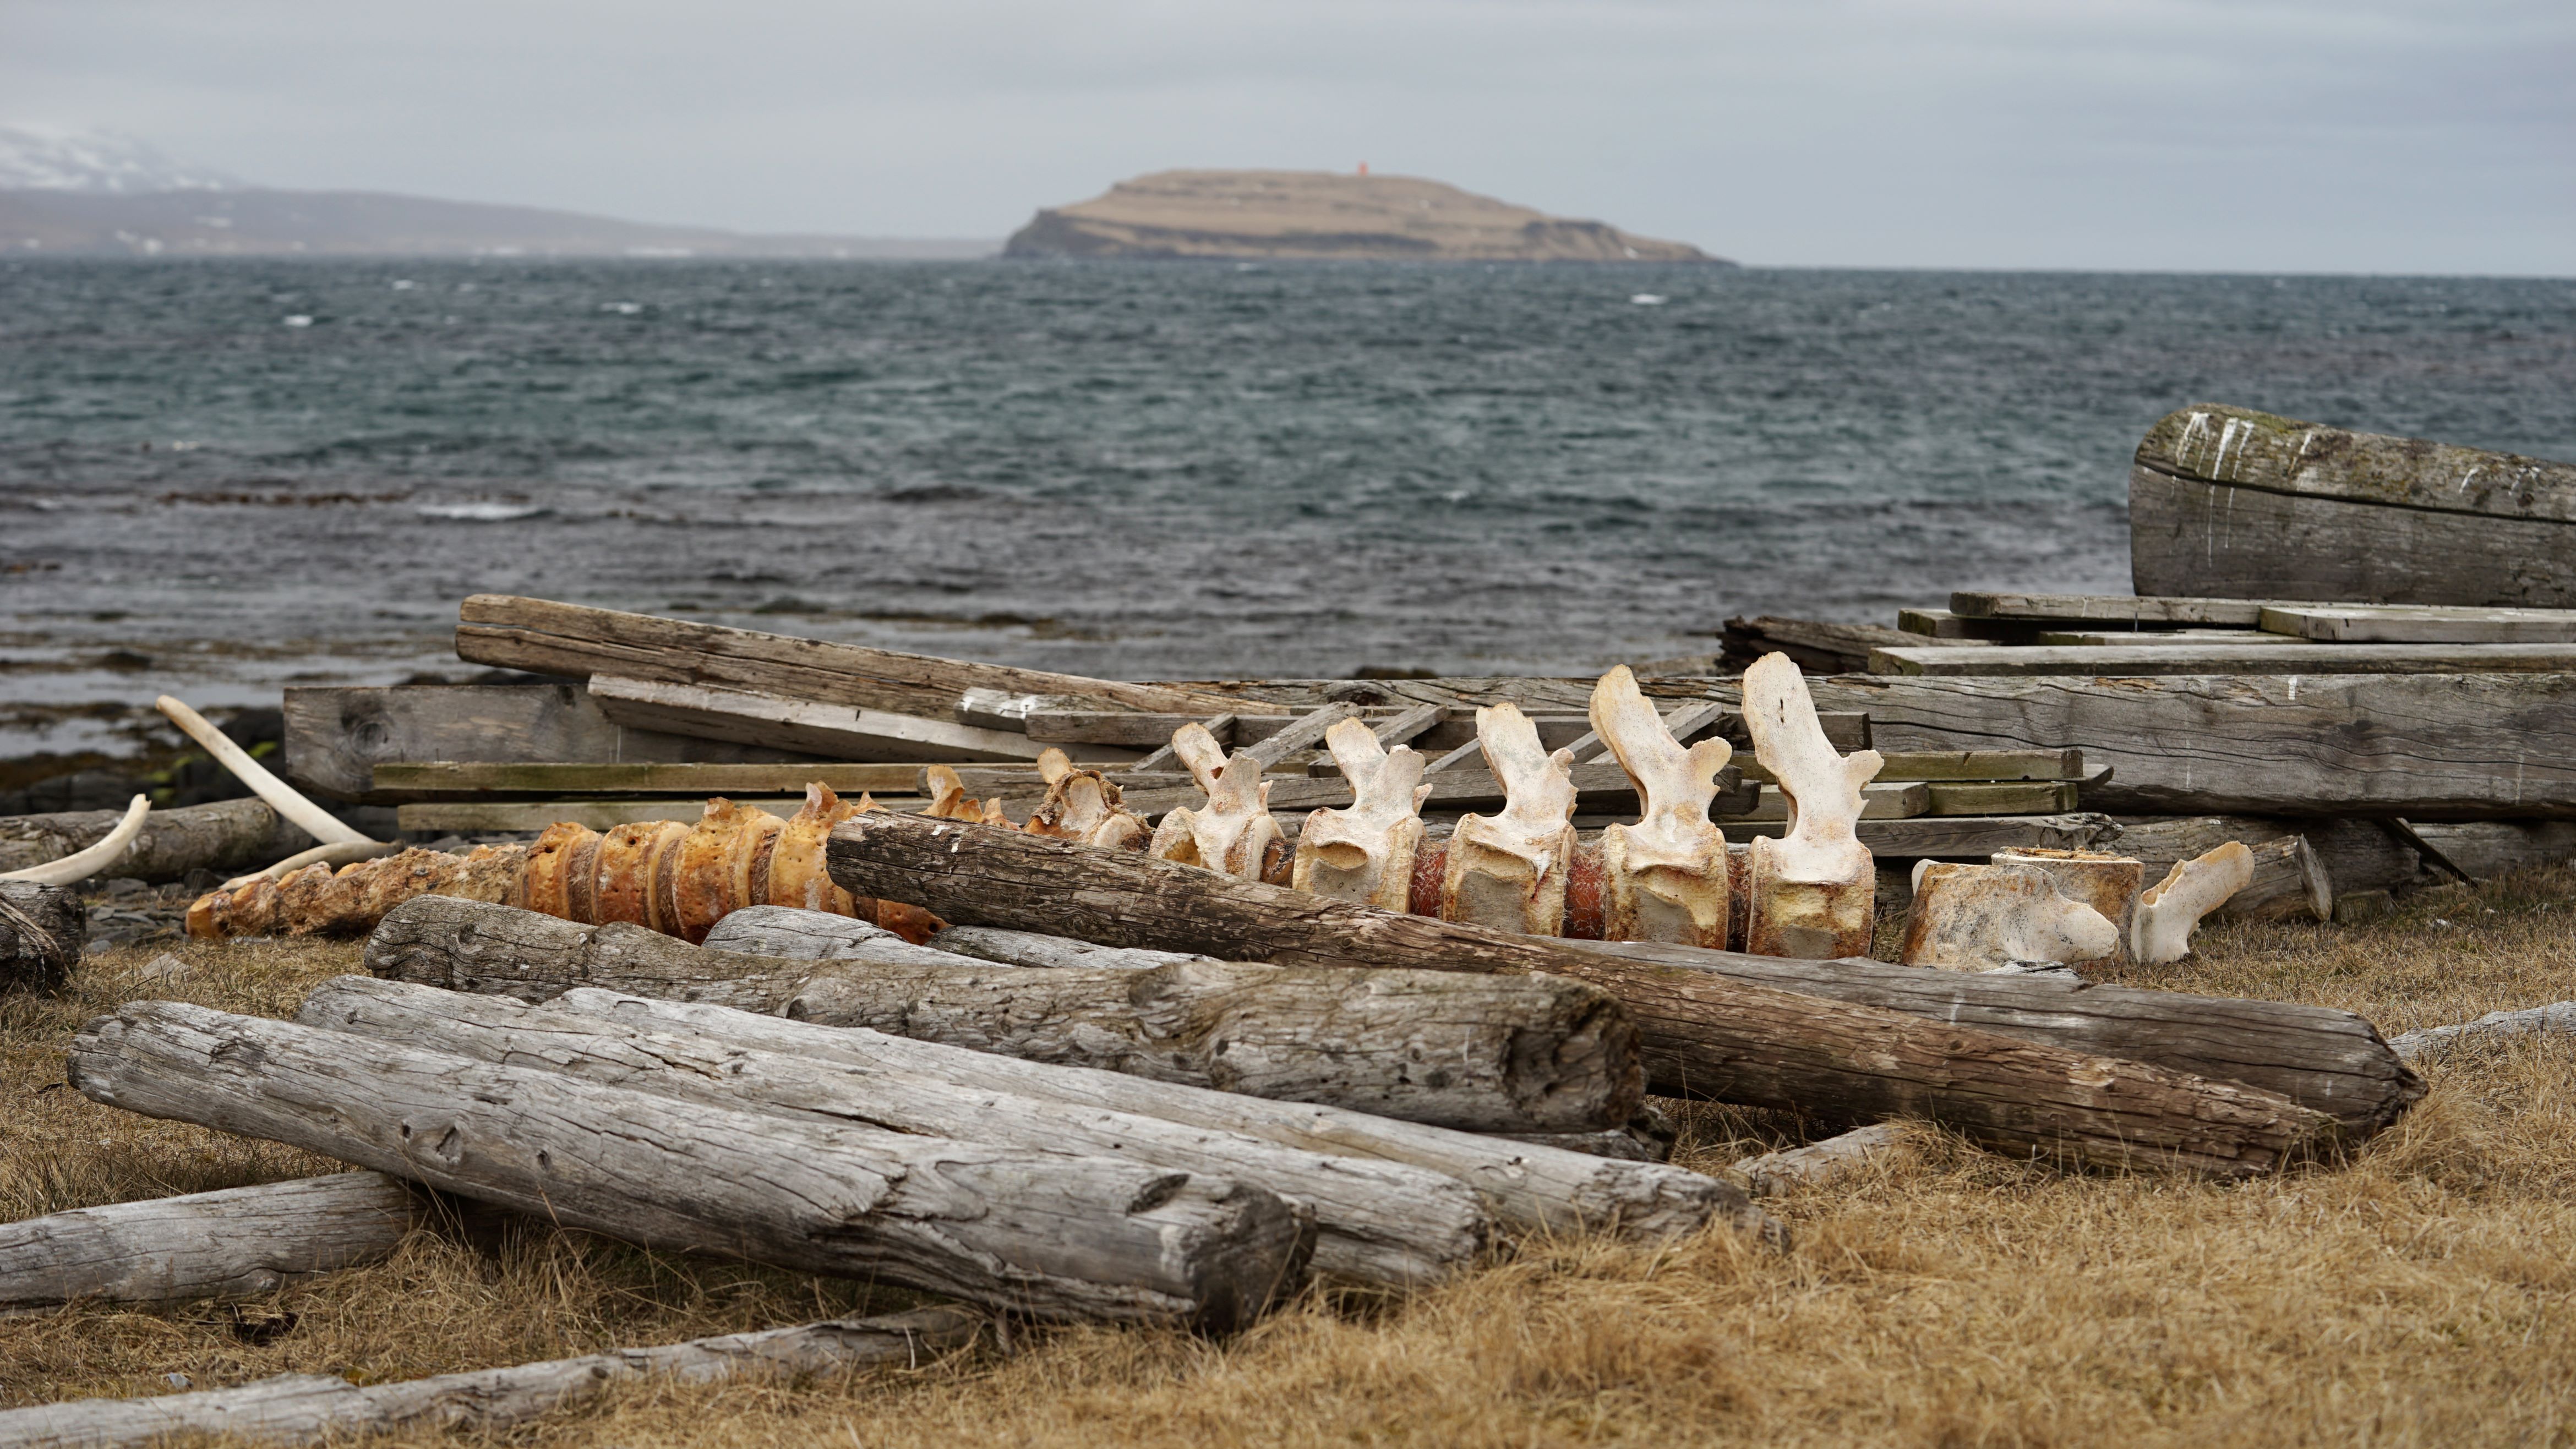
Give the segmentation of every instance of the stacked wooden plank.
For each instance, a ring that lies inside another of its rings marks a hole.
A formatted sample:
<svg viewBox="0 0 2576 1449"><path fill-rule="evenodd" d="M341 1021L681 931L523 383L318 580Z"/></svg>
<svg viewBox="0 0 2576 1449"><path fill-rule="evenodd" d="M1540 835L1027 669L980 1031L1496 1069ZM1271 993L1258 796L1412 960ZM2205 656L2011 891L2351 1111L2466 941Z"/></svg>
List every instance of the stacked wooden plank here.
<svg viewBox="0 0 2576 1449"><path fill-rule="evenodd" d="M1898 615L1906 640L1873 647L1864 666L1868 673L1915 676L2460 674L2469 673L2553 673L2576 669L2576 609L2398 605L2353 601L2306 603L2265 598L2061 595L1961 591L1946 610L1909 609Z"/></svg>

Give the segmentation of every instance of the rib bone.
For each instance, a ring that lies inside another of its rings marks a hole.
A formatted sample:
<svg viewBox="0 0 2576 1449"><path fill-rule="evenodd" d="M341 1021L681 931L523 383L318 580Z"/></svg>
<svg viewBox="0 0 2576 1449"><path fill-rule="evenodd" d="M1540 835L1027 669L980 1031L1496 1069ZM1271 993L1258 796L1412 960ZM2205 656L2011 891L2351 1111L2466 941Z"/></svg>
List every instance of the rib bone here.
<svg viewBox="0 0 2576 1449"><path fill-rule="evenodd" d="M1715 792L1717 774L1730 760L1733 747L1721 739L1708 739L1685 749L1670 735L1652 703L1644 697L1627 665L1618 666L1601 678L1591 696L1590 722L1630 779L1641 803L1637 825L1609 825L1601 834L1604 881L1603 940L1664 941L1723 950L1727 946L1730 872L1726 840L1706 814Z"/></svg>
<svg viewBox="0 0 2576 1449"><path fill-rule="evenodd" d="M188 705L167 694L157 698L155 707L283 817L306 831L322 844L365 843L367 837L330 814L272 774Z"/></svg>
<svg viewBox="0 0 2576 1449"><path fill-rule="evenodd" d="M2131 922L2131 957L2141 964L2162 964L2180 960L2189 954L2192 934L2201 920L2251 882L2253 873L2253 854L2242 842L2230 841L2200 856L2177 863L2160 883L2141 894Z"/></svg>
<svg viewBox="0 0 2576 1449"><path fill-rule="evenodd" d="M1865 785L1884 763L1877 751L1865 749L1846 757L1836 754L1820 726L1809 690L1798 667L1784 655L1773 652L1749 667L1743 677L1744 718L1759 762L1770 771L1787 801L1789 818L1786 834L1776 840L1758 837L1750 843L1751 895L1746 949L1752 953L1812 959L1866 955L1874 929L1874 862L1855 834Z"/></svg>
<svg viewBox="0 0 2576 1449"><path fill-rule="evenodd" d="M1324 743L1352 789L1353 805L1343 809L1317 809L1307 818L1296 848L1291 884L1297 889L1401 912L1407 909L1412 873L1425 828L1417 812L1433 787L1420 784L1425 759L1405 744L1384 750L1368 725L1347 717L1328 728Z"/></svg>
<svg viewBox="0 0 2576 1449"><path fill-rule="evenodd" d="M1271 873L1273 855L1285 855L1285 837L1267 810L1269 786L1261 780L1263 761L1246 751L1227 757L1205 728L1193 722L1174 732L1173 747L1208 796L1202 809L1170 809L1152 835L1147 851L1157 858L1198 865L1238 877L1261 880Z"/></svg>
<svg viewBox="0 0 2576 1449"><path fill-rule="evenodd" d="M1506 806L1499 816L1463 815L1448 844L1440 894L1441 919L1542 936L1561 936L1576 836L1571 820L1576 801L1569 751L1546 752L1531 721L1509 702L1477 710L1477 734L1485 756L1505 791Z"/></svg>
<svg viewBox="0 0 2576 1449"><path fill-rule="evenodd" d="M107 836L78 852L38 865L0 875L0 880L41 885L66 886L82 883L120 860L141 831L150 810L148 795L138 794L133 797L125 813Z"/></svg>
<svg viewBox="0 0 2576 1449"><path fill-rule="evenodd" d="M1957 971L1986 971L2019 962L2071 963L2112 958L2118 950L2117 926L2092 906L2064 895L2048 870L2028 864L1953 864L1927 861L1920 862L1914 872L1914 896L1900 958L1901 963Z"/></svg>

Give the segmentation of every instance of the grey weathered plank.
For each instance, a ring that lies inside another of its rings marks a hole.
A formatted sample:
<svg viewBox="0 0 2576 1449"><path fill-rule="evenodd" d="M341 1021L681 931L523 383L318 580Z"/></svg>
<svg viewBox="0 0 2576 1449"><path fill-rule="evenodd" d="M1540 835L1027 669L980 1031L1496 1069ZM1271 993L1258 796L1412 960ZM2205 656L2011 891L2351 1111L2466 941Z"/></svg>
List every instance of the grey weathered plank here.
<svg viewBox="0 0 2576 1449"><path fill-rule="evenodd" d="M2195 403L2167 415L2148 430L2135 453L2135 463L2172 477L2289 494L2494 518L2576 523L2576 465L2432 441L2350 431L2222 404Z"/></svg>
<svg viewBox="0 0 2576 1449"><path fill-rule="evenodd" d="M1943 817L1926 815L1907 819L1860 820L1856 832L1859 841L1881 860L1929 859L1983 861L1995 851L2005 849L2087 849L2114 831L2109 816L2091 813L2066 813L2030 816ZM1756 836L1779 836L1786 826L1780 821L1729 822L1724 833L1737 844Z"/></svg>
<svg viewBox="0 0 2576 1449"><path fill-rule="evenodd" d="M81 1400L0 1411L0 1443L19 1449L114 1449L203 1437L278 1445L346 1442L367 1435L411 1429L497 1432L596 1397L616 1381L654 1374L696 1383L752 1375L791 1377L821 1375L871 1365L916 1367L973 1339L983 1320L967 1309L940 1307L871 1318L832 1320L785 1328L365 1386L337 1376L288 1373L229 1388L120 1400Z"/></svg>
<svg viewBox="0 0 2576 1449"><path fill-rule="evenodd" d="M2279 635L2343 643L2487 644L2516 643L2561 643L2576 641L2576 610L2546 609L2471 608L2405 605L2320 604L2271 606L2262 611L2262 628Z"/></svg>
<svg viewBox="0 0 2576 1449"><path fill-rule="evenodd" d="M2265 594L2265 602L2328 601L2557 608L2576 607L2576 524L2299 495L2180 479L2141 465L2130 473L2132 583L2143 593Z"/></svg>
<svg viewBox="0 0 2576 1449"><path fill-rule="evenodd" d="M2082 747L2091 768L2112 767L2113 777L2084 791L2089 807L2134 814L2401 815L2413 820L2576 816L2576 674L2406 675L1957 678L1845 677L1811 684L1820 705L1869 711L1875 732L1893 749Z"/></svg>
<svg viewBox="0 0 2576 1449"><path fill-rule="evenodd" d="M0 1226L0 1308L21 1308L89 1299L125 1302L162 1302L255 1295L274 1291L293 1278L376 1262L391 1254L422 1217L422 1202L398 1180L375 1172L352 1172L179 1196L76 1209Z"/></svg>
<svg viewBox="0 0 2576 1449"><path fill-rule="evenodd" d="M568 763L424 762L375 765L372 778L378 792L401 791L418 800L446 796L539 795L789 795L816 781L851 798L865 792L915 794L922 767L912 763L854 764L817 760L791 763Z"/></svg>
<svg viewBox="0 0 2576 1449"><path fill-rule="evenodd" d="M1971 617L1949 609L1903 608L1898 611L1898 628L1903 632L1930 638L2009 643L2031 642L2037 625L2022 621Z"/></svg>
<svg viewBox="0 0 2576 1449"><path fill-rule="evenodd" d="M2184 596L2075 595L1962 590L1951 595L1951 610L1963 618L2041 623L2123 623L2164 628L2204 626L2250 629L2259 627L2260 611L2268 599Z"/></svg>
<svg viewBox="0 0 2576 1449"><path fill-rule="evenodd" d="M2048 676L2289 675L2548 672L2576 670L2576 643L2438 644L2280 642L2224 642L2177 641L2091 646L1975 646L1933 650L1881 649L1871 656L1871 674L1959 677Z"/></svg>
<svg viewBox="0 0 2576 1449"><path fill-rule="evenodd" d="M1346 1280L1392 1286L1431 1283L1471 1260L1486 1244L1487 1218L1472 1193L1453 1179L1420 1168L1295 1151L1236 1131L1212 1132L1134 1113L1105 1112L1037 1094L958 1085L947 1072L918 1072L866 1062L858 1048L831 1060L758 1048L678 1025L357 977L342 977L316 987L298 1013L303 1022L508 1066L532 1068L687 1101L1017 1148L1114 1158L1254 1184L1313 1212L1318 1230L1314 1267ZM963 1048L941 1048L951 1060L967 1054Z"/></svg>
<svg viewBox="0 0 2576 1449"><path fill-rule="evenodd" d="M1863 785L1861 820L1901 820L1923 815L1931 811L1931 788L1922 782L1888 782ZM1787 820L1788 803L1785 795L1777 789L1763 791L1758 802L1750 809L1711 809L1711 816L1722 826L1736 824Z"/></svg>
<svg viewBox="0 0 2576 1449"><path fill-rule="evenodd" d="M589 694L602 713L615 723L663 732L847 759L995 761L1036 759L1046 747L1023 734L958 723L948 718L915 716L844 704L820 702L734 688L718 688L598 674L589 680Z"/></svg>
<svg viewBox="0 0 2576 1449"><path fill-rule="evenodd" d="M1299 1215L1274 1194L1247 1184L1106 1159L1010 1149L714 1107L337 1032L172 1002L135 1002L87 1024L72 1043L70 1082L91 1099L140 1113L287 1143L565 1224L664 1249L715 1253L786 1268L892 1282L1004 1311L1060 1320L1195 1321L1218 1327L1246 1322L1294 1280L1308 1237Z"/></svg>
<svg viewBox="0 0 2576 1449"><path fill-rule="evenodd" d="M2081 749L2045 750L1884 751L1876 781L1975 782L2022 781L2074 781L2087 777ZM1775 783L1775 776L1756 760L1740 755L1733 763L1747 781Z"/></svg>

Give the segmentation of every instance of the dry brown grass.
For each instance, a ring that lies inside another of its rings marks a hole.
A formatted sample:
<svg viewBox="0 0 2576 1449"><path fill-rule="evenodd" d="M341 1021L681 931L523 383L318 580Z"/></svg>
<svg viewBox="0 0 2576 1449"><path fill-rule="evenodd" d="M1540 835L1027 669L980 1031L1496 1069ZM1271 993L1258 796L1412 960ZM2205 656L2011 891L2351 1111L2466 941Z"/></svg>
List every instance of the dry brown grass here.
<svg viewBox="0 0 2576 1449"><path fill-rule="evenodd" d="M1779 1256L1716 1235L1656 1250L1585 1240L1537 1244L1446 1287L1399 1300L1311 1296L1230 1343L1136 1330L1068 1332L923 1368L798 1384L637 1385L515 1436L565 1445L1051 1445L1773 1443L1944 1445L2576 1443L2576 1047L2562 1042L2462 1053L2433 1065L2427 1100L2347 1165L2246 1185L2060 1175L1924 1134L1913 1157L1853 1185L1786 1200L1798 1246ZM163 1390L170 1371L209 1386L295 1369L388 1379L785 1322L904 1300L782 1273L659 1258L577 1235L535 1231L491 1247L425 1234L396 1262L307 1282L247 1311L299 1314L296 1328L265 1347L243 1342L226 1311L81 1308L0 1323L0 1402ZM2576 871L2557 869L2417 897L2396 919L2366 928L2249 925L2212 933L2193 962L2136 975L2145 984L2343 1004L2395 1031L2576 996ZM62 1049L79 1018L129 994L138 948L91 967L73 1000L0 1005L0 1217L324 1170L299 1153L118 1115L58 1088ZM351 966L350 947L191 947L205 968L169 996L282 1014L312 982ZM1789 1125L1764 1114L1685 1108L1691 1162L1708 1168L1783 1140Z"/></svg>

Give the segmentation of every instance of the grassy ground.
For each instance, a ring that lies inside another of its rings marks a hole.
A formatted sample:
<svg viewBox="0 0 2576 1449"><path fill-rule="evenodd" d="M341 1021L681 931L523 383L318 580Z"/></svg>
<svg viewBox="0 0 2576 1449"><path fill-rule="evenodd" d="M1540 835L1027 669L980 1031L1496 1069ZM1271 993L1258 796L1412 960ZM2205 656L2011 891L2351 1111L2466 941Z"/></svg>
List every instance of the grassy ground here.
<svg viewBox="0 0 2576 1449"><path fill-rule="evenodd" d="M513 1436L565 1445L1055 1445L1781 1443L1927 1445L2576 1443L2576 1043L2464 1051L2431 1066L2427 1100L2348 1164L2242 1186L2068 1175L2001 1160L1932 1133L1860 1183L1782 1201L1798 1242L1783 1256L1718 1235L1653 1249L1582 1240L1532 1244L1453 1284L1404 1299L1311 1296L1229 1343L1138 1331L1064 1332L917 1368L792 1384L632 1387ZM657 1257L575 1234L533 1230L480 1245L424 1233L394 1262L317 1279L251 1305L136 1312L88 1306L0 1321L0 1404L169 1391L171 1373L205 1388L292 1370L388 1380L905 1305L903 1296L755 1269ZM0 999L0 1221L76 1206L329 1171L310 1155L111 1112L60 1086L63 1048L79 1020L121 999L152 994L284 1015L313 982L354 967L354 947L287 943L181 948L197 970L175 986L144 988L133 973L158 947L126 947L89 963L69 1000ZM2209 933L2194 961L2132 975L2138 984L2329 1003L2365 1012L2388 1033L2576 996L2576 871L2560 868L2421 895L2374 926L2248 925ZM1795 1123L1721 1108L1683 1107L1686 1161L1709 1170L1796 1137Z"/></svg>

